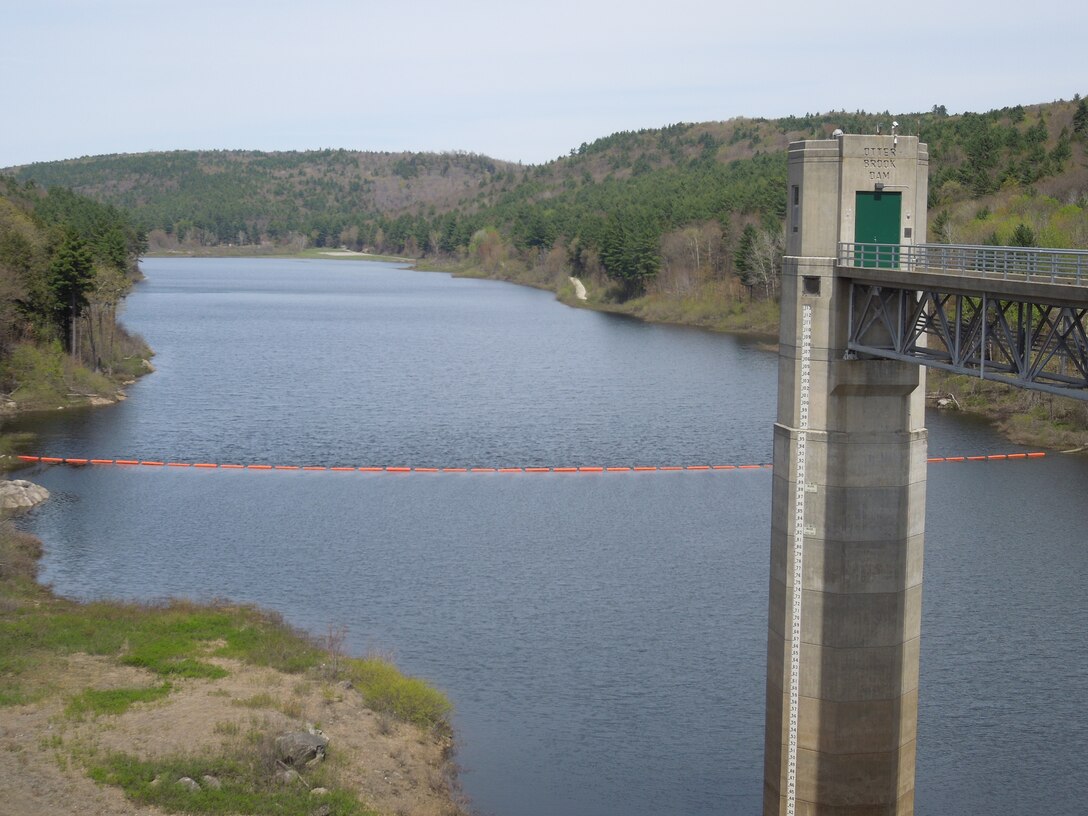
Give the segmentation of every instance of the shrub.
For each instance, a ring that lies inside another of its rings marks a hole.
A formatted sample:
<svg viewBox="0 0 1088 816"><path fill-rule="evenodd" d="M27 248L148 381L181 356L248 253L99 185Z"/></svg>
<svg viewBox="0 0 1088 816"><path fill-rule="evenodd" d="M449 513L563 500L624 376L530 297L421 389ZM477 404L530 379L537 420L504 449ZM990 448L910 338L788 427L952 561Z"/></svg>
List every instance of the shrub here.
<svg viewBox="0 0 1088 816"><path fill-rule="evenodd" d="M363 695L369 707L378 712L391 714L401 720L425 727L438 728L448 727L448 718L453 708L446 695L421 680L403 675L394 665L379 657L346 660L346 673Z"/></svg>

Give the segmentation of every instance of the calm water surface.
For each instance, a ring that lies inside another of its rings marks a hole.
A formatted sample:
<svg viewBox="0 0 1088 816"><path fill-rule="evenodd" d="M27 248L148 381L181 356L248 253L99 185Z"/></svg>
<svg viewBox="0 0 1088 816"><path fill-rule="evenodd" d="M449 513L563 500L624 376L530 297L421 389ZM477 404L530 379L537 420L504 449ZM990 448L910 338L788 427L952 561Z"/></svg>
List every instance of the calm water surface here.
<svg viewBox="0 0 1088 816"><path fill-rule="evenodd" d="M345 624L354 651L382 650L451 694L464 786L480 813L510 816L758 813L761 799L770 476L767 471L599 474L390 474L57 467L32 473L55 497L27 521L48 545L43 578L78 598L228 597L269 606L312 632ZM345 261L187 260L145 261L148 278L130 298L125 322L155 347L157 372L131 387L128 401L112 408L20 421L40 434L39 452L61 456L282 464L458 466L742 464L769 462L777 359L735 338L632 321L564 307L543 291ZM1085 782L1088 608L1083 589L1088 570L1082 511L1088 471L1083 460L1054 456L1040 461L930 467L917 807L918 814L1079 814ZM983 424L929 417L933 455L1011 451Z"/></svg>

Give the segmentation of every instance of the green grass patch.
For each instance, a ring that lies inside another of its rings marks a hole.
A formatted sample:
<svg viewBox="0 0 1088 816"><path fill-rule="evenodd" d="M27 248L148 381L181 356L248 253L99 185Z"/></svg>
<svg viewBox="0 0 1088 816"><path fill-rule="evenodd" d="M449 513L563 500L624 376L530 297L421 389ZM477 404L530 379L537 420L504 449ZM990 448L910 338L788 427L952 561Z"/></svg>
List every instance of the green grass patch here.
<svg viewBox="0 0 1088 816"><path fill-rule="evenodd" d="M65 710L66 715L75 719L81 719L87 715L119 715L125 713L132 704L143 702L152 702L166 697L171 692L171 685L167 682L160 685L149 687L108 689L104 690L89 689L72 699Z"/></svg>
<svg viewBox="0 0 1088 816"><path fill-rule="evenodd" d="M153 761L143 761L122 753L91 758L87 772L96 782L120 787L129 799L141 805L152 805L170 812L198 814L275 814L279 816L309 816L319 805L329 805L329 812L343 816L377 816L374 812L362 806L351 792L337 787L328 768L320 766L307 776L308 785L327 787L329 792L319 798L312 796L306 786L298 782L283 785L274 780L275 765L263 751L254 751L243 759L223 757L205 759L191 758L175 758ZM192 791L176 782L186 776L201 785L200 790ZM207 774L220 781L220 788L215 788L202 781Z"/></svg>
<svg viewBox="0 0 1088 816"><path fill-rule="evenodd" d="M200 606L186 602L146 605L99 602L80 604L52 597L39 589L33 598L27 573L34 560L32 552L24 558L19 573L3 583L0 601L9 607L0 622L0 703L6 706L27 701L25 678L48 676L47 663L75 652L110 657L125 665L143 668L165 678L218 678L227 675L226 670L206 660L210 656L229 657L283 671L297 673L318 666L325 656L309 639L284 624L278 617L243 606ZM7 539L0 533L0 554ZM10 544L9 549L18 550L18 544Z"/></svg>
<svg viewBox="0 0 1088 816"><path fill-rule="evenodd" d="M47 692L43 686L38 685L32 688L30 683L24 682L23 678L28 668L31 664L31 660L24 655L0 654L0 707L4 707L27 704L41 698Z"/></svg>
<svg viewBox="0 0 1088 816"><path fill-rule="evenodd" d="M219 656L237 659L256 665L265 666L289 673L299 673L317 666L327 658L327 654L307 637L288 626L276 615L259 611L248 607L236 608L237 624L221 637L226 642L215 653Z"/></svg>
<svg viewBox="0 0 1088 816"><path fill-rule="evenodd" d="M344 660L345 673L363 695L368 706L376 711L390 714L398 719L428 728L447 728L452 706L446 695L419 679L405 676L392 663L377 657Z"/></svg>

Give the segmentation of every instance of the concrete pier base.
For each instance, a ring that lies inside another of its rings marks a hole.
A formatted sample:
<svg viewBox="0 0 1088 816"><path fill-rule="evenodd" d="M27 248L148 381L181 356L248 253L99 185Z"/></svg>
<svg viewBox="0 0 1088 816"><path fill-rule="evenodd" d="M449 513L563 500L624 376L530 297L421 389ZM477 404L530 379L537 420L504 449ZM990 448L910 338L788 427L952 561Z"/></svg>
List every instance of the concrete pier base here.
<svg viewBox="0 0 1088 816"><path fill-rule="evenodd" d="M790 146L791 210L783 286L778 419L775 428L768 636L764 814L819 816L904 816L913 812L926 477L927 435L924 425L924 369L908 363L850 359L845 347L849 308L849 285L836 275L835 253L838 241L853 241L854 192L873 190L867 156L895 154L896 182L910 193L901 215L908 237L925 228L925 161L915 138L849 137ZM795 559L801 557L800 643L796 667L792 666ZM799 485L799 449L803 450L803 482ZM795 706L796 726L791 737L790 706ZM797 672L796 697L790 695L794 667ZM805 311L812 330L801 331Z"/></svg>

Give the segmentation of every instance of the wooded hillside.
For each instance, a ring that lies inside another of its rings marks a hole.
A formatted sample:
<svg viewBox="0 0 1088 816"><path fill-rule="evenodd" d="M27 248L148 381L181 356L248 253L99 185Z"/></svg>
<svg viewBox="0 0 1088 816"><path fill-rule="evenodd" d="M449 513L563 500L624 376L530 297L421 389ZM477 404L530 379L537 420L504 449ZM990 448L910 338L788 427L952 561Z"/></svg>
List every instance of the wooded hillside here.
<svg viewBox="0 0 1088 816"><path fill-rule="evenodd" d="M951 116L940 105L925 113L832 112L776 119L738 119L618 133L573 148L568 155L537 167L515 165L472 154L364 153L340 150L295 153L187 152L94 157L26 166L5 171L41 185L64 185L102 201L129 209L156 249L217 245L338 246L381 253L464 261L497 276L535 269L544 283L575 274L598 280L620 301L646 292L689 293L708 283L750 296L774 297L785 202L785 147L796 139L828 137L835 128L872 134L898 120L900 134L918 135L931 149L931 240L1003 243L1034 241L1063 247L1088 245L1085 223L1088 197L1088 105L1078 96L1074 100Z"/></svg>
<svg viewBox="0 0 1088 816"><path fill-rule="evenodd" d="M139 374L148 353L141 340L129 336L117 323L118 308L139 273L136 260L147 249L143 234L122 210L75 194L61 187L45 192L33 184L0 177L0 385L7 407L53 408L97 396L112 396L117 390L116 382Z"/></svg>

